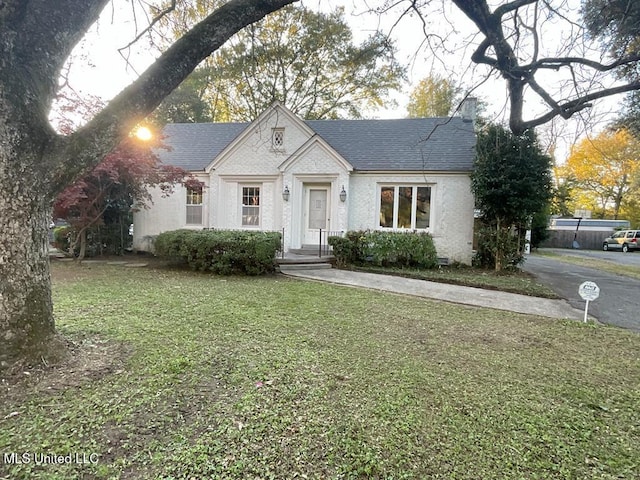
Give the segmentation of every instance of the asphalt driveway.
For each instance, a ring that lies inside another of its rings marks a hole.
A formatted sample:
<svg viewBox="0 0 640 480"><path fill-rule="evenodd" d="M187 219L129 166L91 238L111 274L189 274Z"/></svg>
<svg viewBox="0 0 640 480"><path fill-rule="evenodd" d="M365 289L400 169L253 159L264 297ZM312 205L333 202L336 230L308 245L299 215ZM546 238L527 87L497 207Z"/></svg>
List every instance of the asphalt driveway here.
<svg viewBox="0 0 640 480"><path fill-rule="evenodd" d="M588 280L596 283L600 288L600 298L590 303L589 314L603 323L628 329L640 333L640 280L609 273L595 269L564 263L554 258L535 255L528 256L522 269L537 276L540 282L549 286L558 294L567 300L572 307L584 310L585 301L581 299L578 293L578 288L581 283ZM561 253L595 257L600 254L605 254L607 261L611 258L620 261L636 261L636 257L640 260L640 252L631 253L563 250Z"/></svg>

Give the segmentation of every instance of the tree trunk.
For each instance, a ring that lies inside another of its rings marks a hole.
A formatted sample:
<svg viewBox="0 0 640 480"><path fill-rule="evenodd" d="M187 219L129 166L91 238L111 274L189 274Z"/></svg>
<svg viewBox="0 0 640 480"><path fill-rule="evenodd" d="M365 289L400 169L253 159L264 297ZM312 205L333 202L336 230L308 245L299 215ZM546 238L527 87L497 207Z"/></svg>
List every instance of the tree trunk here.
<svg viewBox="0 0 640 480"><path fill-rule="evenodd" d="M3 146L0 150L0 189L3 193L0 198L0 371L16 364L18 359L31 363L49 358L55 332L52 307L48 247L48 224L50 219L48 203L39 192L38 185L19 165L18 159L7 156Z"/></svg>
<svg viewBox="0 0 640 480"><path fill-rule="evenodd" d="M78 256L77 261L80 262L83 260L86 254L87 232L87 228L83 228L80 233L80 247Z"/></svg>
<svg viewBox="0 0 640 480"><path fill-rule="evenodd" d="M502 242L501 233L501 225L500 220L498 217L496 228L496 238L495 261L495 271L498 272L502 270L503 256Z"/></svg>

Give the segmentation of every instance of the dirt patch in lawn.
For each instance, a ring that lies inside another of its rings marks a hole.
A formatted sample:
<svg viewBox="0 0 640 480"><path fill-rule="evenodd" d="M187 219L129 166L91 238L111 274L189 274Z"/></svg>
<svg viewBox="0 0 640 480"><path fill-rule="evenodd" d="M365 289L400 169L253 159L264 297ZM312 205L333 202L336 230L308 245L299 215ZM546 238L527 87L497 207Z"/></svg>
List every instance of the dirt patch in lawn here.
<svg viewBox="0 0 640 480"><path fill-rule="evenodd" d="M52 281L61 284L78 282L95 277L95 271L97 267L101 267L107 265L120 267L124 269L140 267L158 269L170 267L171 263L165 259L161 259L152 255L134 254L127 254L122 256L102 256L86 258L82 262L78 262L74 259L70 258L63 258L51 257L52 268L51 273Z"/></svg>
<svg viewBox="0 0 640 480"><path fill-rule="evenodd" d="M66 344L66 353L63 358L54 364L41 364L20 369L5 377L0 378L0 403L10 404L21 400L30 395L46 392L55 393L68 389L77 388L110 374L117 374L123 371L125 363L132 353L132 349L129 345L111 340L107 340L97 337L86 336L80 339L73 340L62 338L61 341Z"/></svg>

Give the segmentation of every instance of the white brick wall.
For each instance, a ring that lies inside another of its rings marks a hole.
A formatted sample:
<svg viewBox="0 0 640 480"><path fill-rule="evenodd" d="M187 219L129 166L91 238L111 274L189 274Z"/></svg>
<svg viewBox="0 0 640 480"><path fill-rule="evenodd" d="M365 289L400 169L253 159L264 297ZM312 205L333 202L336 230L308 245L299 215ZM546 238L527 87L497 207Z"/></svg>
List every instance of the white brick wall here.
<svg viewBox="0 0 640 480"><path fill-rule="evenodd" d="M430 232L433 238L439 257L449 257L450 260L470 264L472 255L474 199L470 187L470 177L466 174L450 174L436 173L414 174L364 174L356 173L351 176L351 194L349 200L349 230L379 229L380 184L389 185L431 185L431 211Z"/></svg>
<svg viewBox="0 0 640 480"><path fill-rule="evenodd" d="M203 188L203 225L199 226L191 225L186 225L186 188L181 185L176 185L172 194L164 197L159 188L151 188L152 201L147 208L134 212L133 219L134 230L133 235L133 249L143 251L152 251L153 238L161 232L184 228L200 229L208 226L208 207L210 196L207 188ZM196 177L199 179L208 181L207 177Z"/></svg>

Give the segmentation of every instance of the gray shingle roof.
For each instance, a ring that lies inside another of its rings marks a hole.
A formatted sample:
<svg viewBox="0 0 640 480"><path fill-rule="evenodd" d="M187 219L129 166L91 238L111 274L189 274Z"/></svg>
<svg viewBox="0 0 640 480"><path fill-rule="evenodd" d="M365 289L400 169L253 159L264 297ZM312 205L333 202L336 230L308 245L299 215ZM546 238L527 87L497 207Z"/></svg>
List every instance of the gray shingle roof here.
<svg viewBox="0 0 640 480"><path fill-rule="evenodd" d="M475 137L472 124L457 117L447 118L398 119L394 120L343 120L307 121L306 123L358 170L367 170L374 171L387 170L400 171L404 170L415 171L425 170L446 171L472 171L475 148Z"/></svg>
<svg viewBox="0 0 640 480"><path fill-rule="evenodd" d="M473 166L475 139L472 123L455 117L443 118L381 120L328 120L306 121L305 123L347 160L358 171L471 171ZM205 124L169 124L164 128L165 143L171 146L172 151L160 151L159 156L164 163L181 167L188 170L202 170L232 141L247 127L249 123L209 123Z"/></svg>
<svg viewBox="0 0 640 480"><path fill-rule="evenodd" d="M188 170L195 171L202 170L212 162L216 156L243 131L248 127L250 123L181 123L179 124L167 124L163 130L163 143L171 148L170 150L160 149L157 153L161 161L165 164L176 166Z"/></svg>

